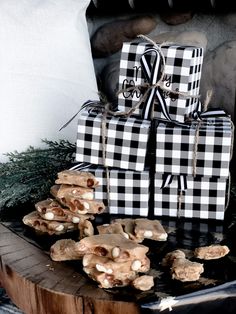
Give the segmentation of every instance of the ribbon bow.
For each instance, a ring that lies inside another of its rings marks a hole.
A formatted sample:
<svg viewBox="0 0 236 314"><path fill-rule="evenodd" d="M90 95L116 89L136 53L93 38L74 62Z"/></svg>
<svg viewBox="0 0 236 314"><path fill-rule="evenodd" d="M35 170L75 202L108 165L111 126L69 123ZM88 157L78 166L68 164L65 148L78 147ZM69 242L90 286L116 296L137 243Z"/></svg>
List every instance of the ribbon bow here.
<svg viewBox="0 0 236 314"><path fill-rule="evenodd" d="M166 102L163 96L162 91L160 87L162 78L161 71L161 63L162 57L159 51L155 48L148 48L143 54L140 60L140 63L144 74L149 84L149 90L147 96L147 100L145 104L144 109L142 113L142 118L147 119L152 118L153 104L156 97L161 107L161 111L167 120L171 120L167 108Z"/></svg>

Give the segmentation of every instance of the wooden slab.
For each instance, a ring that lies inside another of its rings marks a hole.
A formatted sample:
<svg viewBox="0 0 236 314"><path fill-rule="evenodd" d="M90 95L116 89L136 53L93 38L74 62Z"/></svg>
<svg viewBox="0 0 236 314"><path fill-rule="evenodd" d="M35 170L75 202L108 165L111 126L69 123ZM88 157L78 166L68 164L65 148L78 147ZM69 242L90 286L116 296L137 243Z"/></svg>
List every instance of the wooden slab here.
<svg viewBox="0 0 236 314"><path fill-rule="evenodd" d="M12 232L0 223L0 281L14 303L26 314L74 314L83 313L88 314L92 313L97 314L105 313L114 314L133 314L140 313L138 306L133 302L127 302L109 293L102 289L96 287L96 285L87 278L85 274L73 270L70 266L62 262L53 262L49 255Z"/></svg>

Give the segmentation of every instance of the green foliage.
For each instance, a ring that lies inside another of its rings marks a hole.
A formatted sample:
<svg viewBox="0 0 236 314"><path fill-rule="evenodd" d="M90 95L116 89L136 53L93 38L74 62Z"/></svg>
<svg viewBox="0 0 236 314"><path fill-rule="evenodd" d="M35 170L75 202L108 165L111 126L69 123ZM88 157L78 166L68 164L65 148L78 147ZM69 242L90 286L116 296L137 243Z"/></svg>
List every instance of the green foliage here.
<svg viewBox="0 0 236 314"><path fill-rule="evenodd" d="M0 209L12 207L29 202L34 203L49 196L50 187L54 184L58 172L62 170L67 169L71 166L74 159L75 147L76 146L67 141L63 140L58 142L43 140L46 145L46 148L41 149L30 147L25 151L20 153L14 152L7 154L9 161L5 163L0 163Z"/></svg>

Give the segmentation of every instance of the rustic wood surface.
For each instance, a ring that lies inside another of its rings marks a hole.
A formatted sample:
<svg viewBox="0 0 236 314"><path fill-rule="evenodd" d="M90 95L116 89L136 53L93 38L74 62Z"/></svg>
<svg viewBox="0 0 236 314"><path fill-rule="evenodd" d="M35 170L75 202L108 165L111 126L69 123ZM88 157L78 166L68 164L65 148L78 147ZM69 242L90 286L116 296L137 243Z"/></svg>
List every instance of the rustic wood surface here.
<svg viewBox="0 0 236 314"><path fill-rule="evenodd" d="M85 275L77 271L65 263L61 262L53 262L48 253L43 251L0 224L0 281L14 303L26 314L78 314L83 313L87 314L91 313L98 314L132 314L140 313L139 307L133 302L129 302L122 300L122 295L120 298L101 289L96 287Z"/></svg>

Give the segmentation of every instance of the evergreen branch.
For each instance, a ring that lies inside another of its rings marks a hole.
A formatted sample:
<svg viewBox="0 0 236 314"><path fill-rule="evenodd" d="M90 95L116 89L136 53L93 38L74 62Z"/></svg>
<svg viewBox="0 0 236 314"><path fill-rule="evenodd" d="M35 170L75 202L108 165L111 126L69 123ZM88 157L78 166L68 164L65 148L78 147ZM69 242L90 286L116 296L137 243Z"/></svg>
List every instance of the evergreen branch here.
<svg viewBox="0 0 236 314"><path fill-rule="evenodd" d="M0 174L1 178L0 183L0 208L4 208L14 207L20 204L29 203L34 203L49 196L50 187L54 184L57 174L59 171L70 168L74 159L75 149L75 145L65 140L61 140L60 142L45 140L42 141L46 144L46 148L35 148L31 146L25 151L20 153L16 151L7 154L9 161L5 163L0 163Z"/></svg>

